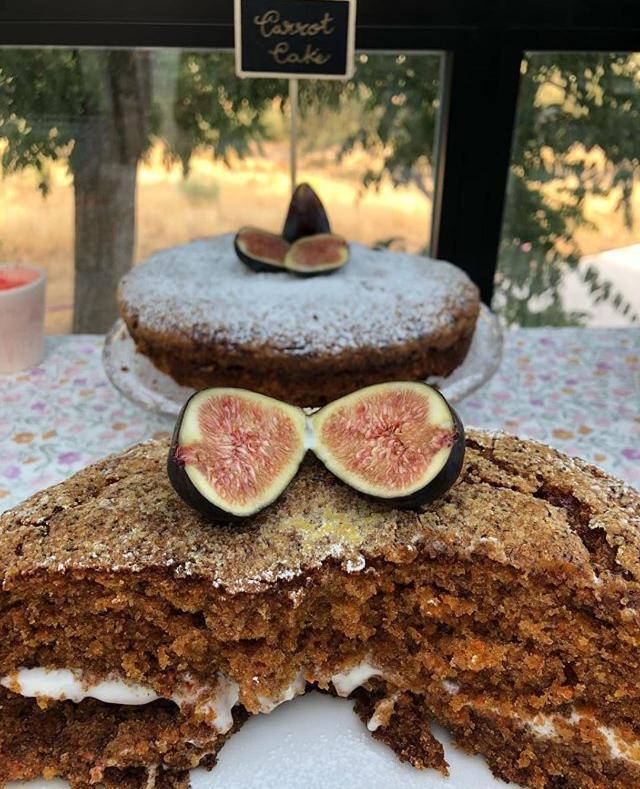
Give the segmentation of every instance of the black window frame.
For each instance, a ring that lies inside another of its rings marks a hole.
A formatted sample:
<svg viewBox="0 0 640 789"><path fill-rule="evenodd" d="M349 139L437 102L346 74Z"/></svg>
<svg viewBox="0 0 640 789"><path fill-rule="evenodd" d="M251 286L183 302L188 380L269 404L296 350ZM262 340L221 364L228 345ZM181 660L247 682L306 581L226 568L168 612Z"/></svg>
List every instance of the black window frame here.
<svg viewBox="0 0 640 789"><path fill-rule="evenodd" d="M370 51L443 52L442 105L437 143L436 178L432 225L432 253L462 267L480 287L483 300L490 303L498 254L517 103L522 58L527 51L609 51L630 52L640 50L640 3L635 0L496 0L393 0L359 0L356 31L356 49ZM55 5L37 0L0 0L0 47L29 46L163 47L229 49L233 48L233 0L65 0Z"/></svg>

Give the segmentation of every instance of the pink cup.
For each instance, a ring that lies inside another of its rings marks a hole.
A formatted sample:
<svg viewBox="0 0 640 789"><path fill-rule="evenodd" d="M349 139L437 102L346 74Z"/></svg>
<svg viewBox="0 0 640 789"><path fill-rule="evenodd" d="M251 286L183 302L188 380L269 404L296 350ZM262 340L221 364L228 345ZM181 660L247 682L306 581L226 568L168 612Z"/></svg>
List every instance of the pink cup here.
<svg viewBox="0 0 640 789"><path fill-rule="evenodd" d="M0 264L0 374L15 372L37 364L42 359L44 348L44 313L45 275L43 271L34 267L18 264Z"/></svg>

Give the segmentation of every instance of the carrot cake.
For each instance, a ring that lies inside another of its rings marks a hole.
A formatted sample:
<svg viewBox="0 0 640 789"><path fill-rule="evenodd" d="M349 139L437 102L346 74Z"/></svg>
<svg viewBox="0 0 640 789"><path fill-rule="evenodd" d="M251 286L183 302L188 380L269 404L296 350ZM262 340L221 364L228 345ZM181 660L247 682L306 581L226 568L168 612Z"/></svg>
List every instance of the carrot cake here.
<svg viewBox="0 0 640 789"><path fill-rule="evenodd" d="M0 518L0 784L15 779L62 775L75 786L159 787L187 785L189 767L214 765L217 751L249 715L266 711L314 687L352 698L371 732L413 765L448 770L442 749L428 729L431 717L447 727L463 749L484 755L496 776L531 787L634 789L640 785L640 496L600 471L534 442L468 430L465 463L458 481L443 497L417 511L389 509L343 485L310 455L278 501L241 525L215 525L184 504L171 487L165 469L167 444L149 441L88 468L63 483L37 494Z"/></svg>
<svg viewBox="0 0 640 789"><path fill-rule="evenodd" d="M139 352L149 357L156 367L183 385L199 389L212 386L244 387L303 406L317 406L366 385L393 380L414 380L448 375L463 362L472 340L479 309L479 291L463 271L448 263L397 252L372 250L360 244L350 244L350 261L334 274L306 279L287 273L256 273L240 262L234 248L234 237L230 234L196 241L158 252L124 276L119 288L119 309Z"/></svg>

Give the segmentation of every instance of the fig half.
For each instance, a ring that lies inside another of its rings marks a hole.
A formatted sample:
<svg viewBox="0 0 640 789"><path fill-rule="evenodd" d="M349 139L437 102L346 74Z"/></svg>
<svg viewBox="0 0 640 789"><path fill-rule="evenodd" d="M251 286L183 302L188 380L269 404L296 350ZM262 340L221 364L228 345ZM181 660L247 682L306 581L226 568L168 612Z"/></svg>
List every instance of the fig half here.
<svg viewBox="0 0 640 789"><path fill-rule="evenodd" d="M279 497L294 476L305 454L305 414L301 409L247 390L230 388L213 388L198 392L187 401L180 414L173 434L167 464L168 476L175 490L186 503L215 520L226 521L244 518L254 515Z"/></svg>
<svg viewBox="0 0 640 789"><path fill-rule="evenodd" d="M303 183L298 185L294 191L291 199L282 234L285 240L291 244L303 237L331 232L329 220L321 200L309 184Z"/></svg>
<svg viewBox="0 0 640 789"><path fill-rule="evenodd" d="M434 500L448 490L458 478L463 463L465 446L463 426L456 413L437 390L423 383L409 382L394 382L369 386L330 403L311 417L315 441L314 452L334 475L356 490L399 507L416 507Z"/></svg>
<svg viewBox="0 0 640 789"><path fill-rule="evenodd" d="M304 237L292 244L284 259L284 265L286 269L300 276L313 276L330 273L342 267L349 260L349 248L345 239L340 236L328 233Z"/></svg>
<svg viewBox="0 0 640 789"><path fill-rule="evenodd" d="M284 272L284 262L290 246L282 237L264 230L253 227L242 227L234 239L235 250L240 260L256 272Z"/></svg>

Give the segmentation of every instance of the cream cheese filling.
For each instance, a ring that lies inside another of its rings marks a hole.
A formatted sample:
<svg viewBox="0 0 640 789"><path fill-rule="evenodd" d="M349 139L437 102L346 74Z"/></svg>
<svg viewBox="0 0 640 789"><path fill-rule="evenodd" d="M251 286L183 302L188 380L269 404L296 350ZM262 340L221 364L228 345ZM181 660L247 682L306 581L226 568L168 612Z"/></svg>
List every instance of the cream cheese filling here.
<svg viewBox="0 0 640 789"><path fill-rule="evenodd" d="M306 688L306 680L304 672L301 670L293 681L279 693L276 699L263 695L258 695L258 701L260 705L260 712L266 714L272 712L275 708L281 704L291 700L295 697L304 693Z"/></svg>
<svg viewBox="0 0 640 789"><path fill-rule="evenodd" d="M382 671L371 664L368 659L366 659L341 672L330 675L329 680L333 685L338 695L342 697L346 697L357 688L361 686L374 676L382 676Z"/></svg>
<svg viewBox="0 0 640 789"><path fill-rule="evenodd" d="M152 688L125 680L114 676L96 683L83 682L80 672L67 669L26 668L22 667L0 679L0 685L23 696L72 701L78 703L87 698L93 698L105 703L125 705L144 705L162 698ZM190 709L203 718L219 733L227 733L233 726L232 710L240 700L240 689L237 683L220 672L214 685L204 685L189 675L183 677L179 687L169 698L182 709ZM539 713L531 717L524 717L512 712L509 717L516 719L539 738L562 738L562 726L575 726L586 720L603 737L612 759L621 759L640 764L640 740L625 740L613 729L599 722L597 718L574 710L569 717ZM323 684L332 683L338 695L346 697L374 676L385 676L369 659L364 659L349 668L326 677ZM274 698L263 695L258 696L260 712L268 714L278 706L304 693L307 680L314 680L301 669L295 679ZM388 722L398 695L394 695L379 702L367 726L372 732ZM443 679L443 688L453 696L461 692L458 684ZM485 705L475 705L472 700L464 702L465 706L478 706L501 715L505 714L499 708Z"/></svg>
<svg viewBox="0 0 640 789"><path fill-rule="evenodd" d="M0 679L0 684L12 691L26 697L44 698L59 701L67 700L78 703L87 698L93 698L106 703L125 705L144 705L162 698L150 687L130 682L114 676L96 683L83 682L80 672L65 669L27 668L22 667ZM220 733L226 733L233 725L232 710L239 700L239 686L220 672L215 686L205 686L196 682L187 674L178 689L168 698L182 709L191 708L200 716L210 721L212 726Z"/></svg>
<svg viewBox="0 0 640 789"><path fill-rule="evenodd" d="M130 682L116 676L94 683L83 681L81 672L68 669L27 668L22 667L0 679L0 684L12 691L26 697L43 698L59 701L69 700L78 703L87 698L93 698L106 703L126 705L144 705L163 698L150 687ZM232 709L240 702L240 686L220 671L215 685L205 685L188 674L183 677L178 687L168 698L182 709L190 709L199 717L205 720L220 733L226 733L233 725ZM345 670L331 675L326 680L332 682L339 696L346 696L373 676L383 674L366 659ZM304 693L308 675L301 669L292 682L281 690L275 698L258 694L259 711L268 714L278 706Z"/></svg>
<svg viewBox="0 0 640 789"><path fill-rule="evenodd" d="M584 721L588 721L604 739L612 759L623 759L635 763L640 763L640 740L625 740L612 728L602 723L594 716L582 714L574 710L568 718L561 716L552 716L540 713L531 719L522 719L525 725L540 737L562 737L561 725L575 726Z"/></svg>
<svg viewBox="0 0 640 789"><path fill-rule="evenodd" d="M54 700L68 700L78 703L89 697L108 703L126 705L142 705L156 700L160 697L150 688L114 678L91 684L83 683L77 673L67 669L47 669L39 668L21 668L0 679L0 684L8 689L27 697L42 697Z"/></svg>
<svg viewBox="0 0 640 789"><path fill-rule="evenodd" d="M0 685L24 696L57 700L68 700L78 703L87 698L93 698L105 703L125 705L144 705L161 698L152 688L113 677L94 683L84 682L79 672L66 669L26 668L22 667L0 679ZM191 709L220 733L227 733L233 726L232 710L240 700L240 689L237 683L220 672L215 685L206 685L185 674L179 687L169 698L182 709ZM589 722L604 739L611 758L640 763L640 741L626 741L613 729L599 722L597 718L574 710L569 717L539 713L529 718L513 713L509 716L515 718L539 738L562 738L562 726L575 726L584 721ZM332 683L338 695L346 697L374 676L384 676L383 672L369 661L365 659L342 671L325 677L324 684ZM268 714L278 706L304 693L307 679L314 681L301 669L295 679L274 698L263 695L258 696L260 712ZM398 694L379 702L368 724L369 731L373 731L387 723ZM442 680L444 689L453 696L461 691L457 684L448 680ZM477 705L501 715L505 714L495 706ZM466 701L465 706L474 706L473 701Z"/></svg>

